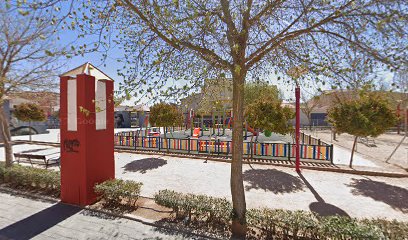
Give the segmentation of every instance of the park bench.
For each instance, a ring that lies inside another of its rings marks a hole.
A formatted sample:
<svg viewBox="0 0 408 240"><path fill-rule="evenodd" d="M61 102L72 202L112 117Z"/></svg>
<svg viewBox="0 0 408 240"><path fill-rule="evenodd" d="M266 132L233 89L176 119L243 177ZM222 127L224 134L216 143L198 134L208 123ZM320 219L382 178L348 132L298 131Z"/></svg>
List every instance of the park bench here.
<svg viewBox="0 0 408 240"><path fill-rule="evenodd" d="M45 155L30 154L20 153L14 153L14 157L18 164L20 164L20 162L30 163L32 167L34 164L43 165L44 165L46 169L50 166L57 165L59 168L60 166L60 157L49 158Z"/></svg>
<svg viewBox="0 0 408 240"><path fill-rule="evenodd" d="M368 138L362 137L360 139L359 137L359 142L364 144L369 147L374 147L376 146L375 141L376 140Z"/></svg>

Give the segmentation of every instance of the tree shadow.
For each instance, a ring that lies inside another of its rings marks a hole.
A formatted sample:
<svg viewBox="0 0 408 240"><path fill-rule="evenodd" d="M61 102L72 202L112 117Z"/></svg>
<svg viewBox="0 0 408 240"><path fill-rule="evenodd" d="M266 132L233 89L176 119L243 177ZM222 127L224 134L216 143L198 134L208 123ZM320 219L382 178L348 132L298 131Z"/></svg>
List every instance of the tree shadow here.
<svg viewBox="0 0 408 240"><path fill-rule="evenodd" d="M353 187L352 193L355 195L360 195L372 198L376 201L380 201L390 206L394 209L398 210L404 213L408 213L408 189L396 186L390 185L386 183L372 180L368 179L354 179L353 177L352 181L354 181L347 186Z"/></svg>
<svg viewBox="0 0 408 240"><path fill-rule="evenodd" d="M97 211L90 209L84 209L84 210L80 212L80 214L86 216L95 217L101 219L114 220L119 218L119 217L112 215L107 214L99 211ZM115 213L121 214L124 212L117 212Z"/></svg>
<svg viewBox="0 0 408 240"><path fill-rule="evenodd" d="M243 179L251 185L245 187L248 192L251 189L262 189L266 191L270 191L276 194L282 193L290 193L299 191L303 191L304 185L301 180L297 177L287 173L279 171L275 169L251 169L245 171L243 175Z"/></svg>
<svg viewBox="0 0 408 240"><path fill-rule="evenodd" d="M309 209L313 212L323 217L328 216L332 216L337 215L349 217L349 215L345 211L334 205L325 202L324 200L313 187L306 179L302 174L301 172L298 172L299 176L303 181L304 183L308 188L314 196L316 198L317 202L313 202L309 205Z"/></svg>
<svg viewBox="0 0 408 240"><path fill-rule="evenodd" d="M135 160L127 164L123 167L125 171L132 172L139 172L143 174L150 170L156 169L163 166L167 164L167 161L163 159L159 158L145 158L143 159Z"/></svg>

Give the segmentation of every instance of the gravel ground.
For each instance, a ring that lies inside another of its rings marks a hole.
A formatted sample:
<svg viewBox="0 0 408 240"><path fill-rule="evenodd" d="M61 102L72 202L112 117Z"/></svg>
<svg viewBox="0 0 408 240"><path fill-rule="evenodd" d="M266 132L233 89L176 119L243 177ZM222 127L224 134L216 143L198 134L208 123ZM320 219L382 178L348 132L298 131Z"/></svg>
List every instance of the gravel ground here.
<svg viewBox="0 0 408 240"><path fill-rule="evenodd" d="M371 164L384 167L389 167L389 165L392 164L403 168L408 169L408 139L407 137L389 161L389 164L384 163L389 157L396 147L401 141L403 139L403 135L399 135L396 133L387 133L383 134L376 138L369 138L374 140L376 145L370 147L362 143L357 143L357 156L366 159L370 160ZM322 130L318 131L306 132L311 133L315 136L327 142L332 142L335 146L335 151L339 148L347 150L348 154L350 154L353 145L354 137L348 134L342 134L337 136L337 141L331 141L331 132L328 130ZM345 159L349 160L349 157Z"/></svg>
<svg viewBox="0 0 408 240"><path fill-rule="evenodd" d="M369 177L339 173L304 170L300 176L291 168L265 166L254 165L254 170L247 165L243 166L247 205L248 208L262 207L281 208L295 210L314 210L323 214L330 212L349 215L355 217L385 217L408 221L408 178ZM188 193L205 194L230 199L230 163L224 163L190 159L181 159L174 157L145 155L122 153L116 153L116 177L134 180L143 182L142 196L153 196L158 190L167 189Z"/></svg>

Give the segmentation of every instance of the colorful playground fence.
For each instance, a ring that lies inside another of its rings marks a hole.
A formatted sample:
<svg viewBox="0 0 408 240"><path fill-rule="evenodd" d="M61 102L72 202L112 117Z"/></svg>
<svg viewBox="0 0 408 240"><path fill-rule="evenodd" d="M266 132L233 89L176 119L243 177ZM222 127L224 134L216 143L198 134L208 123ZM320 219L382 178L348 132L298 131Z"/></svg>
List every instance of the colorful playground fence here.
<svg viewBox="0 0 408 240"><path fill-rule="evenodd" d="M118 133L114 135L115 146L124 147L130 149L154 150L163 151L168 150L172 152L190 153L212 155L231 155L232 151L232 141L210 140L169 138L165 139L163 137L143 136L136 136L129 133ZM295 160L296 145L291 143L257 143L243 142L243 153L246 157L251 155L251 144L253 149L253 156L257 157L276 158L283 158L289 160ZM332 162L333 158L333 145L318 145L300 144L300 155L301 159L317 160L328 161Z"/></svg>
<svg viewBox="0 0 408 240"><path fill-rule="evenodd" d="M329 144L320 140L321 139L314 138L313 136L305 134L306 133L301 132L300 135L300 142L303 144L311 145L328 146L332 144Z"/></svg>

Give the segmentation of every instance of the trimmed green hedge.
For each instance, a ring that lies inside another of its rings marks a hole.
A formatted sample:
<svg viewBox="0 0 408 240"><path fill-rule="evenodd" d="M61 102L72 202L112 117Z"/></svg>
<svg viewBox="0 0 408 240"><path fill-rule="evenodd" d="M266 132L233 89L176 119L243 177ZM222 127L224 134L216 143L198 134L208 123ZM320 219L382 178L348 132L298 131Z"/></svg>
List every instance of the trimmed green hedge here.
<svg viewBox="0 0 408 240"><path fill-rule="evenodd" d="M361 222L367 225L373 226L379 229L383 234L385 238L385 239L400 240L404 240L408 239L408 223L406 222L400 222L396 220L395 219L390 221L391 220L379 218L377 219L363 219Z"/></svg>
<svg viewBox="0 0 408 240"><path fill-rule="evenodd" d="M200 220L204 221L208 223L222 225L228 225L230 218L231 218L232 206L230 202L224 198L217 198L204 195L185 194L169 190L160 190L154 197L157 204L170 208L171 208L176 215L176 218L184 218L188 217L189 221L193 219Z"/></svg>
<svg viewBox="0 0 408 240"><path fill-rule="evenodd" d="M100 199L104 200L107 205L114 206L118 206L125 202L125 205L133 207L136 203L140 195L141 188L143 184L141 183L129 180L113 179L102 182L101 184L96 184L94 188L96 193L100 195Z"/></svg>
<svg viewBox="0 0 408 240"><path fill-rule="evenodd" d="M249 228L248 234L257 239L337 239L344 240L359 239L363 240L370 239L389 239L404 240L408 235L408 223L404 222L399 222L395 220L391 221L384 219L360 219L338 216L320 217L311 212L303 211L295 211L276 209L260 208L262 209L249 209L247 212L247 224ZM176 218L188 218L188 220L201 220L211 224L227 226L230 224L232 208L231 203L224 198L215 198L203 195L186 194L168 190L162 190L155 194L155 202L160 205L170 208L176 213Z"/></svg>
<svg viewBox="0 0 408 240"><path fill-rule="evenodd" d="M311 212L299 211L293 211L278 209L273 209L264 208L260 209L249 209L247 212L247 223L249 227L256 228L261 232L261 235L267 238L271 238L275 236L283 236L286 238L290 236L296 237L297 236L302 236L307 237L312 239L318 237L318 232L319 222L315 215Z"/></svg>
<svg viewBox="0 0 408 240"><path fill-rule="evenodd" d="M4 181L5 166L6 165L2 162L0 162L0 183Z"/></svg>
<svg viewBox="0 0 408 240"><path fill-rule="evenodd" d="M2 163L0 166L0 178L3 182L11 184L12 186L21 187L40 189L49 190L60 192L60 172L44 169L36 168L18 165L14 165L6 169Z"/></svg>

